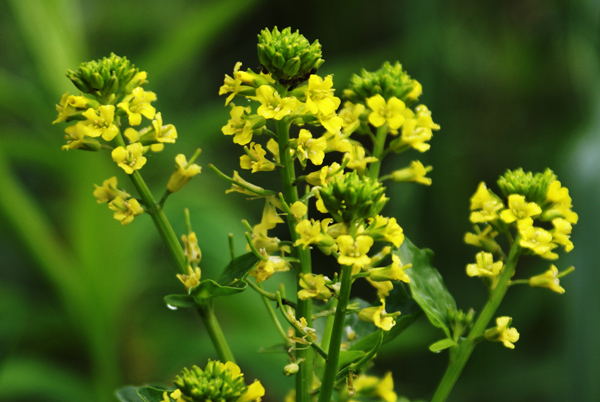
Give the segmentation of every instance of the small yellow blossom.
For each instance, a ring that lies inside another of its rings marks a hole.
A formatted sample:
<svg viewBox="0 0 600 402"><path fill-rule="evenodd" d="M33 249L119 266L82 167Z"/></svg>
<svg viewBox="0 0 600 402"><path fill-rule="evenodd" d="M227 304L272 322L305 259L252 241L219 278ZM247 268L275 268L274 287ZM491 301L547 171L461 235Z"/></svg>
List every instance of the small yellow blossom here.
<svg viewBox="0 0 600 402"><path fill-rule="evenodd" d="M392 263L390 266L379 268L371 268L369 271L369 279L376 282L383 281L401 281L406 283L410 283L410 279L404 271L412 266L412 264L403 265L400 259L396 254L392 254Z"/></svg>
<svg viewBox="0 0 600 402"><path fill-rule="evenodd" d="M191 266L188 266L188 274L184 275L181 274L177 274L177 278L179 279L188 291L193 288L194 288L200 284L201 274L201 270L197 266L194 270Z"/></svg>
<svg viewBox="0 0 600 402"><path fill-rule="evenodd" d="M492 254L482 251L476 254L476 264L468 264L466 270L468 276L473 277L479 276L480 277L485 277L494 278L500 274L504 265L502 261L498 261L494 262Z"/></svg>
<svg viewBox="0 0 600 402"><path fill-rule="evenodd" d="M483 248L488 251L497 251L500 247L494 239L499 233L493 230L492 226L486 226L482 232L477 224L474 228L476 233L466 233L464 239L465 243L478 247Z"/></svg>
<svg viewBox="0 0 600 402"><path fill-rule="evenodd" d="M256 281L259 283L271 277L276 272L288 271L290 267L288 262L282 258L277 256L269 256L267 260L260 260L256 267L249 271L249 275L256 278Z"/></svg>
<svg viewBox="0 0 600 402"><path fill-rule="evenodd" d="M82 114L87 120L82 121L77 124L82 126L86 136L93 137L93 138L102 136L105 141L112 141L119 131L118 127L114 123L114 111L115 107L112 105L101 105L97 109L89 108Z"/></svg>
<svg viewBox="0 0 600 402"><path fill-rule="evenodd" d="M249 147L244 148L247 154L240 157L240 165L242 169L246 169L250 170L254 173L260 171L271 171L275 169L275 164L265 158L266 152L260 144L256 144L252 142Z"/></svg>
<svg viewBox="0 0 600 402"><path fill-rule="evenodd" d="M152 125L154 129L155 137L155 141L158 141L160 143L175 143L177 136L177 132L175 126L171 124L163 125L162 114L160 112L156 114L154 120L152 121Z"/></svg>
<svg viewBox="0 0 600 402"><path fill-rule="evenodd" d="M306 181L310 184L314 186L320 186L332 180L335 176L343 174L343 170L337 162L333 162L330 166L324 166L319 170L311 173L306 176Z"/></svg>
<svg viewBox="0 0 600 402"><path fill-rule="evenodd" d="M389 296L390 291L393 290L394 286L392 282L393 281L374 281L367 277L367 281L376 289L378 298L383 298Z"/></svg>
<svg viewBox="0 0 600 402"><path fill-rule="evenodd" d="M256 402L260 401L265 394L265 390L263 386L260 381L256 381L249 385L246 389L242 395L235 402Z"/></svg>
<svg viewBox="0 0 600 402"><path fill-rule="evenodd" d="M242 90L243 84L240 77L237 74L242 66L242 62L237 62L234 67L233 73L233 77L225 74L224 85L220 87L219 95L230 93L225 102L225 105L229 104L230 101Z"/></svg>
<svg viewBox="0 0 600 402"><path fill-rule="evenodd" d="M180 190L193 177L197 175L201 172L201 167L194 163L188 163L188 162L184 154L178 154L175 158L176 166L175 170L171 176L167 184L167 188L169 192L174 193ZM191 159L195 159L194 157Z"/></svg>
<svg viewBox="0 0 600 402"><path fill-rule="evenodd" d="M314 275L309 273L301 276L298 284L303 288L298 291L298 298L302 300L306 300L312 298L319 300L327 301L332 296L332 292L330 290L326 285L326 281L323 275Z"/></svg>
<svg viewBox="0 0 600 402"><path fill-rule="evenodd" d="M240 145L246 145L251 141L253 134L264 126L265 121L262 117L255 115L250 115L251 109L250 107L235 106L232 102L232 108L230 111L230 118L225 126L223 126L221 131L225 135L234 135L233 142Z"/></svg>
<svg viewBox="0 0 600 402"><path fill-rule="evenodd" d="M538 287L547 288L557 293L561 294L565 293L565 289L560 286L560 282L559 277L563 275L559 274L558 270L554 264L551 264L550 269L542 274L534 276L529 279L529 285L532 287ZM565 272L567 273L573 270L572 267Z"/></svg>
<svg viewBox="0 0 600 402"><path fill-rule="evenodd" d="M514 349L514 343L518 341L519 337L518 331L514 328L509 328L512 322L512 318L505 316L496 318L496 327L488 329L484 332L484 337L491 341L495 341L502 342L505 347L512 349Z"/></svg>
<svg viewBox="0 0 600 402"><path fill-rule="evenodd" d="M365 233L372 237L377 241L384 241L392 243L396 248L400 247L404 239L403 229L399 225L394 217L389 218L378 215L369 219L369 226Z"/></svg>
<svg viewBox="0 0 600 402"><path fill-rule="evenodd" d="M414 182L426 185L427 186L431 185L433 179L426 177L426 174L432 170L432 166L425 167L420 161L412 161L409 167L404 168L393 172L391 177L393 181L398 182Z"/></svg>
<svg viewBox="0 0 600 402"><path fill-rule="evenodd" d="M301 219L307 214L308 208L304 203L300 201L296 201L290 206L290 210L296 220L300 220Z"/></svg>
<svg viewBox="0 0 600 402"><path fill-rule="evenodd" d="M355 238L349 235L339 235L336 240L340 254L337 260L340 265L352 266L354 270L362 268L368 265L371 261L370 257L367 255L374 241L371 236L364 235L360 235Z"/></svg>
<svg viewBox="0 0 600 402"><path fill-rule="evenodd" d="M305 160L309 159L315 165L321 165L325 156L324 151L327 146L326 138L322 136L316 139L313 138L311 132L305 129L300 129L299 135L294 152L294 154L303 166L307 165Z"/></svg>
<svg viewBox="0 0 600 402"><path fill-rule="evenodd" d="M117 106L122 109L128 114L129 120L129 124L132 126L136 126L140 124L143 116L149 119L153 119L157 110L149 103L157 99L155 92L146 91L140 87L136 87L131 93L124 98L122 102L118 103Z"/></svg>
<svg viewBox="0 0 600 402"><path fill-rule="evenodd" d="M295 231L301 236L296 241L294 245L298 246L302 245L303 249L312 244L316 244L322 241L325 237L321 229L321 223L312 219L310 220L305 219L296 224Z"/></svg>
<svg viewBox="0 0 600 402"><path fill-rule="evenodd" d="M551 206L544 211L541 218L547 218L546 221L557 217L562 217L570 223L575 225L578 221L578 215L571 210L572 206L572 201L567 188L561 186L560 181L555 180L549 185L546 197L546 201L551 203Z"/></svg>
<svg viewBox="0 0 600 402"><path fill-rule="evenodd" d="M339 116L342 120L342 130L345 135L350 135L360 127L360 116L364 113L366 109L363 104L354 104L348 101L343 104L344 105L343 109L339 112Z"/></svg>
<svg viewBox="0 0 600 402"><path fill-rule="evenodd" d="M363 309L359 312L358 316L361 320L366 321L373 322L374 325L386 331L390 331L396 323L393 316L387 314L385 310L385 299L380 298L381 306L370 307Z"/></svg>
<svg viewBox="0 0 600 402"><path fill-rule="evenodd" d="M420 105L415 108L416 113L407 107L403 112L405 119L402 129L402 133L400 137L392 142L389 146L397 153L401 152L411 147L420 152L425 152L430 148L430 144L427 143L433 136L432 130L439 130L440 126L434 123L431 118L431 113L425 105Z"/></svg>
<svg viewBox="0 0 600 402"><path fill-rule="evenodd" d="M393 96L386 101L381 95L378 94L366 100L367 104L372 112L369 114L368 119L371 124L376 127L380 127L387 123L389 128L393 131L397 130L401 127L405 120L403 112L405 108L404 102Z"/></svg>
<svg viewBox="0 0 600 402"><path fill-rule="evenodd" d="M122 225L126 225L130 223L135 217L143 213L144 211L137 200L134 198L130 198L126 200L117 195L108 205L110 209L114 211L114 218L120 221Z"/></svg>
<svg viewBox="0 0 600 402"><path fill-rule="evenodd" d="M96 197L98 203L110 202L117 197L121 197L122 199L126 199L131 196L127 193L117 188L117 178L114 176L103 182L102 186L94 185L95 189L93 193L94 197Z"/></svg>
<svg viewBox="0 0 600 402"><path fill-rule="evenodd" d="M114 149L111 154L114 161L128 174L132 174L136 170L141 169L146 162L146 159L143 155L143 147L141 143L137 142L126 146L126 148L120 146Z"/></svg>
<svg viewBox="0 0 600 402"><path fill-rule="evenodd" d="M387 372L383 379L373 376L369 376L362 374L357 377L353 382L353 384L356 394L364 397L371 398L377 397L386 402L397 402L397 396L393 389L394 389L394 384L391 372Z"/></svg>
<svg viewBox="0 0 600 402"><path fill-rule="evenodd" d="M199 247L198 242L197 236L195 232L192 232L187 235L182 235L181 240L184 246L184 254L187 259L189 263L200 263L202 255Z"/></svg>
<svg viewBox="0 0 600 402"><path fill-rule="evenodd" d="M556 218L552 220L554 228L551 232L553 238L553 242L560 245L564 246L565 252L570 252L574 247L574 246L570 239L570 235L572 230L572 226L570 222L565 219L561 218Z"/></svg>
<svg viewBox="0 0 600 402"><path fill-rule="evenodd" d="M475 194L472 196L470 209L472 210L470 217L471 222L476 223L490 222L498 218L498 211L503 208L503 204L497 196L487 189L485 183L481 182Z"/></svg>
<svg viewBox="0 0 600 402"><path fill-rule="evenodd" d="M73 116L81 113L85 110L91 107L94 108L100 105L97 101L88 98L84 96L80 96L70 95L67 91L61 98L59 105L56 105L56 109L59 113L58 118L51 123L55 124L60 122L69 120L69 118Z"/></svg>
<svg viewBox="0 0 600 402"><path fill-rule="evenodd" d="M66 127L65 132L67 135L63 136L67 140L67 144L62 146L62 150L80 149L96 151L101 149L101 145L96 139L90 138L86 136L88 131L85 125L81 121L79 123Z"/></svg>
<svg viewBox="0 0 600 402"><path fill-rule="evenodd" d="M344 159L348 161L346 166L350 169L352 169L362 174L365 171L367 163L377 162L377 157L366 156L366 152L363 146L359 144L353 144L351 151L345 154Z"/></svg>
<svg viewBox="0 0 600 402"><path fill-rule="evenodd" d="M272 119L279 120L295 111L298 107L299 103L295 97L286 97L282 99L278 92L270 85L261 85L256 91L256 99L262 104L257 110L257 114L267 119Z"/></svg>
<svg viewBox="0 0 600 402"><path fill-rule="evenodd" d="M507 223L511 223L520 220L525 220L534 218L540 214L542 210L535 202L526 202L525 197L519 194L512 194L508 196L508 208L499 213L502 220Z"/></svg>
<svg viewBox="0 0 600 402"><path fill-rule="evenodd" d="M552 242L553 238L552 234L543 228L533 226L530 221L518 221L518 229L521 236L519 244L522 247L532 250L535 254L539 255L543 258L550 259L557 259L558 255L551 250L559 246Z"/></svg>
<svg viewBox="0 0 600 402"><path fill-rule="evenodd" d="M334 91L333 86L332 75L328 75L324 79L317 75L312 74L309 78L306 93L306 99L305 106L308 111L313 114L330 115L340 106L340 99L334 96Z"/></svg>

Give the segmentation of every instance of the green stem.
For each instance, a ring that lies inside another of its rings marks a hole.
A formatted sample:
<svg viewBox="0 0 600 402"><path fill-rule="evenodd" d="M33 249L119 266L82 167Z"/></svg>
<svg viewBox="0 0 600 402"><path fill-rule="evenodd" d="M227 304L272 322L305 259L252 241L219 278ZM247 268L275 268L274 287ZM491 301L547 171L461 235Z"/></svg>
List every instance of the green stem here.
<svg viewBox="0 0 600 402"><path fill-rule="evenodd" d="M376 180L379 176L382 161L384 152L386 139L388 131L388 125L384 124L383 126L377 128L377 131L374 143L372 156L378 159L377 161L370 164L369 169L369 178Z"/></svg>
<svg viewBox="0 0 600 402"><path fill-rule="evenodd" d="M277 123L277 136L279 141L280 159L282 167L281 175L282 179L282 188L285 201L290 205L299 200L297 189L293 184L296 180L296 176L292 157L289 151L289 143L290 139L289 134L290 123L284 119ZM296 360L304 359L296 376L296 402L311 402L310 392L312 388L313 366L313 352L309 349L296 351ZM301 275L312 273L310 250L298 246L295 247L296 255L300 261L298 269L296 270L297 276L296 281L298 288ZM312 326L312 303L311 299L305 300L298 299L296 309L296 318L305 317L308 327ZM288 224L291 238L294 243L300 237L295 230L296 222L293 216L288 216Z"/></svg>
<svg viewBox="0 0 600 402"><path fill-rule="evenodd" d="M137 190L154 222L157 229L164 243L167 247L180 273L184 275L188 274L188 263L180 243L160 204L157 203L140 173L136 170L129 176ZM198 307L198 311L206 327L210 337L221 361L230 361L235 362L233 355L227 343L213 310L212 301L205 306ZM114 138L117 145L125 147L125 143L120 133Z"/></svg>
<svg viewBox="0 0 600 402"><path fill-rule="evenodd" d="M333 326L330 339L330 343L328 351L328 357L319 395L318 402L330 402L332 398L333 390L337 374L340 351L345 319L352 281L352 266L341 266L341 285L338 304L336 310Z"/></svg>
<svg viewBox="0 0 600 402"><path fill-rule="evenodd" d="M206 327L210 337L219 357L219 361L226 362L230 361L235 363L235 359L231 351L216 317L213 309L212 298L207 303L199 307L198 311Z"/></svg>
<svg viewBox="0 0 600 402"><path fill-rule="evenodd" d="M447 369L431 401L432 402L444 402L449 395L475 347L477 343L480 339L499 306L510 285L510 280L514 274L520 251L518 236L511 248L507 264L498 279L498 283L492 291L487 302L466 339L461 342L456 353L450 361Z"/></svg>

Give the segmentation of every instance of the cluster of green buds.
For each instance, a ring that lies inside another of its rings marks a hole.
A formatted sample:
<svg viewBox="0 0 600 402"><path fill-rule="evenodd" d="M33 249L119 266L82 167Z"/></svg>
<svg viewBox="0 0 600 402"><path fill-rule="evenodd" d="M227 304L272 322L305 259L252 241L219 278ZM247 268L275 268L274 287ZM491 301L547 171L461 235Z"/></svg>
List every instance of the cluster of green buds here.
<svg viewBox="0 0 600 402"><path fill-rule="evenodd" d="M102 100L109 100L120 92L128 94L136 87L145 83L146 79L146 73L137 68L125 57L120 57L112 53L110 57L99 60L82 63L76 71L67 70L67 76L79 90L84 93L91 94Z"/></svg>
<svg viewBox="0 0 600 402"><path fill-rule="evenodd" d="M174 399L177 402L203 402L210 401L233 402L256 402L260 401L265 391L259 380L248 386L244 383L244 376L241 372L240 368L236 364L231 362L224 363L209 360L204 370L194 365L191 370L185 367L181 373L174 382L177 388L176 390L169 393L165 392L164 401L169 402Z"/></svg>
<svg viewBox="0 0 600 402"><path fill-rule="evenodd" d="M277 81L283 85L287 86L306 81L311 74L315 74L317 70L324 62L321 51L321 46L317 40L311 44L299 31L291 32L290 26L280 31L275 26L273 30L265 29L258 35L258 43L257 47L259 60L263 68Z"/></svg>
<svg viewBox="0 0 600 402"><path fill-rule="evenodd" d="M318 191L321 199L326 210L329 212L336 222L343 222L350 226L376 216L383 208L389 199L385 195L385 189L379 181L373 180L366 176L360 177L355 171L347 174L337 176L323 186Z"/></svg>
<svg viewBox="0 0 600 402"><path fill-rule="evenodd" d="M151 103L158 99L154 93L143 88L147 82L147 73L138 69L126 58L113 54L100 60L82 63L76 71L68 70L67 76L81 92L79 95L64 94L57 108L58 116L54 123L64 122L71 123L65 130L67 143L62 147L65 151L75 149L93 151L109 150L113 161L127 174L131 175L142 168L147 162L146 154L150 152L161 152L166 144L174 144L177 138L177 130L173 124L164 124L162 116ZM115 213L115 218L125 225L144 211L138 200L130 198L125 198L111 190L116 184L116 178L111 178L96 190L95 194L99 202L106 202ZM193 163L200 152L196 153L189 162L183 154L176 156L176 167L167 185L167 194L175 192L182 188L190 178L200 173L200 167ZM114 193L116 197L107 196ZM145 118L147 124L142 124Z"/></svg>

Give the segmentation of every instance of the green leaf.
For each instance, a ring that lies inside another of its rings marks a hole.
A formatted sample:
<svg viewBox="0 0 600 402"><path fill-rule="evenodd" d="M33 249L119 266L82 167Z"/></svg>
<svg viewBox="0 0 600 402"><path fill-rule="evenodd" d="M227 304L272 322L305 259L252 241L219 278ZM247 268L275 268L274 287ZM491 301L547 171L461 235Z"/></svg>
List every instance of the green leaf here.
<svg viewBox="0 0 600 402"><path fill-rule="evenodd" d="M139 402L141 401L140 397L137 392L138 388L134 386L126 386L116 391L115 395L120 402Z"/></svg>
<svg viewBox="0 0 600 402"><path fill-rule="evenodd" d="M451 337L448 322L448 312L456 310L456 302L445 286L442 278L438 271L432 267L430 262L433 252L428 249L419 249L406 238L401 247L395 252L400 258L404 264L411 263L413 266L405 271L410 278L410 287L413 299L417 302L433 325L443 330L449 339Z"/></svg>
<svg viewBox="0 0 600 402"><path fill-rule="evenodd" d="M447 338L441 340L436 342L429 346L429 350L436 353L442 352L441 351L454 346L457 346L457 344L454 340Z"/></svg>
<svg viewBox="0 0 600 402"><path fill-rule="evenodd" d="M172 309L181 308L193 308L197 307L197 303L195 302L194 297L190 295L180 294L173 295L169 295L165 296L164 300L167 306Z"/></svg>
<svg viewBox="0 0 600 402"><path fill-rule="evenodd" d="M367 354L363 351L359 350L349 350L345 351L341 351L338 363L338 370L346 366L359 360Z"/></svg>
<svg viewBox="0 0 600 402"><path fill-rule="evenodd" d="M242 280L235 284L237 286L222 286L214 280L208 279L200 282L200 284L191 290L191 295L198 304L203 304L207 300L215 297L228 295L242 292L247 287L247 283Z"/></svg>
<svg viewBox="0 0 600 402"><path fill-rule="evenodd" d="M254 265L258 262L258 258L253 253L249 252L233 259L227 266L217 281L220 284L226 286L231 286L243 280Z"/></svg>
<svg viewBox="0 0 600 402"><path fill-rule="evenodd" d="M137 391L138 396L145 402L163 402L163 393L170 390L165 388L149 387L140 387Z"/></svg>

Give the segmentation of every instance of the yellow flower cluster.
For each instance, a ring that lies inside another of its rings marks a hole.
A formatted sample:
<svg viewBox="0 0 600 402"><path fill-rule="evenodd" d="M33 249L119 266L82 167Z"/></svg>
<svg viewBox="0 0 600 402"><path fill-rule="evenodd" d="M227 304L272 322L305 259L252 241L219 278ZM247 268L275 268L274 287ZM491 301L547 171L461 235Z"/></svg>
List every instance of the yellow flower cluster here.
<svg viewBox="0 0 600 402"><path fill-rule="evenodd" d="M477 263L467 265L468 276L479 276L494 279L502 272L503 261L494 262L492 253L498 253L501 249L495 238L500 233L507 233L510 239L517 241L522 253L537 255L545 259L555 260L559 257L555 250L561 246L568 253L574 248L570 238L573 224L577 224L578 216L572 209L572 203L567 189L563 187L552 172L548 170L541 174L526 173L520 170L509 171L497 182L506 198L501 197L492 192L482 181L471 199L470 221L474 224L474 233L467 233L464 239L467 243L485 249L477 255ZM531 286L546 287L559 293L565 291L558 284L557 271L550 280L546 280L548 273L530 279Z"/></svg>

